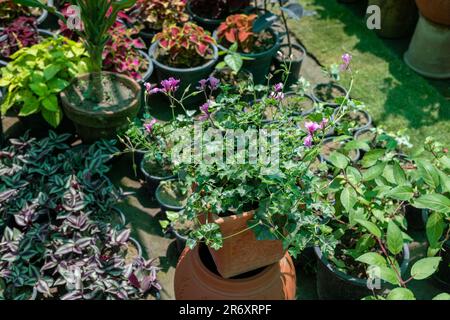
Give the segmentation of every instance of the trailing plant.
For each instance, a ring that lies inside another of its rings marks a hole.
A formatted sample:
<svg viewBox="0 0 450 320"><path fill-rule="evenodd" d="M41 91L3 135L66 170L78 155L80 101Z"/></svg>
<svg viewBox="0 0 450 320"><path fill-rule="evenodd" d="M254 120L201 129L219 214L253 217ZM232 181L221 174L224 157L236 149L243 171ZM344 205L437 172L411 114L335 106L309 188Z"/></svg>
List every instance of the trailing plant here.
<svg viewBox="0 0 450 320"><path fill-rule="evenodd" d="M134 13L129 14L137 20L138 27L142 29L161 30L166 26L183 24L189 22L189 15L185 12L186 2L185 0L137 0L136 5L129 10Z"/></svg>
<svg viewBox="0 0 450 320"><path fill-rule="evenodd" d="M215 40L210 36L209 32L205 31L203 28L192 23L187 23L180 27L172 25L163 28L162 32L155 35L153 42L158 41L160 50L157 59L162 62L172 67L182 68L195 67L203 64L213 56L213 45L215 44Z"/></svg>
<svg viewBox="0 0 450 320"><path fill-rule="evenodd" d="M5 35L7 36L6 40L0 42L0 55L8 59L13 53L24 47L29 47L39 42L39 35L35 17L20 17L15 20L7 27L3 31L0 35Z"/></svg>
<svg viewBox="0 0 450 320"><path fill-rule="evenodd" d="M39 299L141 299L153 289L157 291L160 287L156 279L157 268L151 262L142 262L142 258L127 256L130 231L120 224L115 223L112 217L114 205L127 195L115 187L105 175L110 169L107 163L118 151L112 142L100 141L90 146L70 147L68 143L69 135L57 135L50 131L48 138L37 140L27 136L9 141L11 145L1 151L0 164L1 177L0 192L0 215L2 239L0 243L0 275L0 297L7 299L29 299L33 289L37 290ZM136 287L134 281L137 273L140 280L144 274L145 286Z"/></svg>
<svg viewBox="0 0 450 320"><path fill-rule="evenodd" d="M72 79L78 74L83 72L87 69L86 64L86 56L85 51L82 45L62 37L45 39L40 43L28 48L23 48L10 56L12 60L7 67L1 69L0 87L7 87L7 94L1 106L2 114L5 114L11 107L19 107L19 116L29 116L37 113L41 113L43 117L51 126L56 127L60 124L63 115L58 100L59 93L67 87Z"/></svg>

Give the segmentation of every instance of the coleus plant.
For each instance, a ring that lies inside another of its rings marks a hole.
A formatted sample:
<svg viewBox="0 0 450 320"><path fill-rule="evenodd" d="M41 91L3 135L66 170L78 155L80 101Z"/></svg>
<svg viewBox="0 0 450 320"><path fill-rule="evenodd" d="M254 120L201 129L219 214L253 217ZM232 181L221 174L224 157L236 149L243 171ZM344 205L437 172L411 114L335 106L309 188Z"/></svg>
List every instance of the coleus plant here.
<svg viewBox="0 0 450 320"><path fill-rule="evenodd" d="M185 12L186 0L137 0L136 5L130 9L131 13L130 12L131 17L137 19L138 27L150 30L162 30L164 26L177 25L183 24L189 21L189 15Z"/></svg>
<svg viewBox="0 0 450 320"><path fill-rule="evenodd" d="M0 27L6 27L14 20L22 16L30 16L31 12L28 7L19 5L13 2L15 1L11 0L0 0Z"/></svg>
<svg viewBox="0 0 450 320"><path fill-rule="evenodd" d="M162 32L155 35L153 42L158 41L160 50L158 57L158 60L170 66L181 68L193 67L201 65L207 60L212 58L215 41L203 28L193 23L185 23L182 27L174 26L174 25L163 28Z"/></svg>
<svg viewBox="0 0 450 320"><path fill-rule="evenodd" d="M152 289L157 291L160 287L156 278L157 269L152 260L144 263L140 257L127 257L130 230L111 221L112 207L126 195L120 189L116 189L105 175L109 170L107 163L118 151L111 142L103 141L87 146L70 147L68 143L69 135L57 135L50 131L48 138L37 140L25 136L20 139L11 140L11 145L2 150L0 160L1 179L0 192L0 215L2 239L0 243L0 297L8 299L29 299L33 288L38 292L39 298L82 299L138 299L144 297ZM135 286L135 277L146 284L140 287Z"/></svg>
<svg viewBox="0 0 450 320"><path fill-rule="evenodd" d="M3 31L0 35L5 35L7 36L6 40L0 42L0 55L8 59L13 53L24 47L29 47L39 42L39 35L35 17L20 17L15 20L7 27Z"/></svg>
<svg viewBox="0 0 450 320"><path fill-rule="evenodd" d="M63 114L58 101L58 94L67 87L76 75L87 70L86 54L82 45L62 37L46 39L35 45L27 48L23 48L9 57L13 60L6 67L1 69L0 87L7 87L7 94L1 106L1 113L5 114L11 108L18 107L20 116L29 116L40 112L43 117L51 126L56 127L60 124Z"/></svg>

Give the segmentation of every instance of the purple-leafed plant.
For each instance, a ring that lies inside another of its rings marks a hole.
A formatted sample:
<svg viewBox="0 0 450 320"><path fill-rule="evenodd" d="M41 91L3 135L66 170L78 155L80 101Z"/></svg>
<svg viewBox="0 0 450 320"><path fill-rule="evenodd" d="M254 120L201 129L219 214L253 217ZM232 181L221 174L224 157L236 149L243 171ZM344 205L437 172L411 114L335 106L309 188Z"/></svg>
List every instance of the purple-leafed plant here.
<svg viewBox="0 0 450 320"><path fill-rule="evenodd" d="M144 291L135 287L129 279L130 275L139 271L142 267L127 259L130 230L119 223L112 223L113 206L126 194L116 188L105 175L109 170L107 163L111 156L118 151L111 142L101 141L89 147L83 146L72 148L66 143L70 135L57 135L50 131L50 137L38 140L25 136L19 139L12 139L9 146L0 152L0 231L2 235L0 243L0 299L29 299L35 289L39 299L140 299L151 289Z"/></svg>
<svg viewBox="0 0 450 320"><path fill-rule="evenodd" d="M5 58L9 58L15 52L24 47L28 47L38 43L39 41L39 37L37 25L35 17L20 17L15 20L7 27L3 31L0 35L7 35L6 40L0 42L0 55Z"/></svg>

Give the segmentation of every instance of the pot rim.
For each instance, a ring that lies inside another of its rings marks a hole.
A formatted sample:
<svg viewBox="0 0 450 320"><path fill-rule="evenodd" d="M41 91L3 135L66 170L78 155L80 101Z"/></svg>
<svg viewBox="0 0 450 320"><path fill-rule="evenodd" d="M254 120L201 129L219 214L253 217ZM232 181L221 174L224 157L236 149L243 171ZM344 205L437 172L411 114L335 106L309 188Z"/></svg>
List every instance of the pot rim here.
<svg viewBox="0 0 450 320"><path fill-rule="evenodd" d="M306 93L302 96L304 97L312 102L313 102L314 107L306 111L302 112L294 112L290 114L293 116L306 116L312 113L316 110L316 108L315 106L317 102L311 94ZM289 91L285 93L285 95L286 97L299 95L294 91Z"/></svg>
<svg viewBox="0 0 450 320"><path fill-rule="evenodd" d="M140 76L143 77L139 80L136 81L140 84L143 84L149 80L154 70L154 67L152 59L149 56L144 50L139 50L140 55L147 60L148 63L148 67L146 71L143 75Z"/></svg>
<svg viewBox="0 0 450 320"><path fill-rule="evenodd" d="M301 45L296 43L292 43L291 45L292 47L297 49L302 52L302 57L299 59L290 60L292 59L286 59L286 61L289 61L298 63L302 62L305 58L307 54L307 52L305 48ZM282 48L289 47L289 44L285 43L284 43L280 45L280 49ZM282 61L282 59L278 59L280 58L277 56L277 60Z"/></svg>
<svg viewBox="0 0 450 320"><path fill-rule="evenodd" d="M312 89L312 95L317 102L320 103L331 106L332 107L337 107L340 105L334 102L328 102L320 100L315 93L316 89L319 87L331 85L332 86L339 89L345 93L344 96L348 93L347 89L346 89L342 86L334 82L330 82L326 83L324 82L320 82L322 83L317 83Z"/></svg>
<svg viewBox="0 0 450 320"><path fill-rule="evenodd" d="M314 246L314 251L318 259L325 267L339 278L343 280L351 283L355 285L367 288L367 282L368 278L364 279L357 278L347 274L335 268L329 260L323 255L321 250L319 246ZM407 243L403 243L403 259L401 265L400 264L401 276L405 273L409 265L410 255L410 251ZM387 281L380 280L384 283Z"/></svg>
<svg viewBox="0 0 450 320"><path fill-rule="evenodd" d="M275 32L272 28L268 28L269 32L271 33L275 40L275 42L273 46L265 51L257 53L240 53L238 54L244 57L256 59L270 55L274 55L273 53L278 51L281 45L280 40L280 38L277 32ZM217 35L218 31L216 29L213 34L213 38L216 40L217 46L221 51L227 51L228 49L219 43Z"/></svg>
<svg viewBox="0 0 450 320"><path fill-rule="evenodd" d="M164 202L160 197L160 195L162 184L160 183L157 188L155 192L155 197L161 207L164 207L170 210L179 211L183 210L186 207L184 206L175 206L165 203ZM177 178L172 178L168 179L163 181L179 181L179 179Z"/></svg>
<svg viewBox="0 0 450 320"><path fill-rule="evenodd" d="M366 117L368 121L367 124L363 125L362 125L359 127L357 127L349 129L350 132L354 132L355 137L358 131L366 130L371 128L373 123L373 120L371 116L368 111L364 110L360 109L362 110L352 110L355 112L359 112L363 113ZM338 109L338 108L336 108L334 112L334 116ZM336 123L339 124L339 122Z"/></svg>
<svg viewBox="0 0 450 320"><path fill-rule="evenodd" d="M171 175L162 177L156 176L154 176L148 173L144 168L145 157L144 155L144 159L141 162L140 167L141 171L145 176L150 178L154 180L161 181L163 181L171 179L175 179L176 177L176 175Z"/></svg>
<svg viewBox="0 0 450 320"><path fill-rule="evenodd" d="M132 243L133 243L133 244L137 249L139 256L143 257L143 250L141 244L133 237L129 237L128 241Z"/></svg>
<svg viewBox="0 0 450 320"><path fill-rule="evenodd" d="M164 69L171 72L178 73L186 73L198 71L206 69L212 66L217 62L219 57L218 52L218 47L212 44L211 46L213 50L213 58L208 61L204 64L196 67L190 68L177 68L168 66L158 61L154 55L157 48L159 44L159 40L152 43L148 51L148 54L151 59L153 63L157 68Z"/></svg>
<svg viewBox="0 0 450 320"><path fill-rule="evenodd" d="M115 111L115 113L121 112L126 110L130 108L130 106L134 106L139 104L139 91L141 90L141 86L133 79L125 75L113 72L106 71L102 71L99 73L104 74L113 75L120 80L135 93L135 97L127 105L120 109ZM77 105L73 104L69 99L66 93L67 88L61 92L60 95L64 109L67 107L64 106L69 106L76 112L86 115L96 116L102 114L103 110L97 111L88 110L81 108ZM68 88L72 86L78 80L86 78L90 75L95 73L90 72L78 75L74 78Z"/></svg>

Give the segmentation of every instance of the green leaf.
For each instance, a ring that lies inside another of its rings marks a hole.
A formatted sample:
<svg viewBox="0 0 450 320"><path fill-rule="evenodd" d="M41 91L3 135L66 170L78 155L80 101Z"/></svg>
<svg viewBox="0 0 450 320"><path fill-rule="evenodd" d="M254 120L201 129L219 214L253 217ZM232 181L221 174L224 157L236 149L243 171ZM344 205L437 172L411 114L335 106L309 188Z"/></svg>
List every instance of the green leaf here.
<svg viewBox="0 0 450 320"><path fill-rule="evenodd" d="M57 97L54 94L43 99L42 102L43 106L49 111L53 112L57 112L59 109Z"/></svg>
<svg viewBox="0 0 450 320"><path fill-rule="evenodd" d="M376 165L371 167L364 172L363 173L363 181L370 181L378 177L383 173L386 163L382 162L377 164Z"/></svg>
<svg viewBox="0 0 450 320"><path fill-rule="evenodd" d="M388 192L386 195L391 198L403 201L408 201L413 197L414 193L412 188L408 186L397 186Z"/></svg>
<svg viewBox="0 0 450 320"><path fill-rule="evenodd" d="M34 95L30 94L24 101L23 105L20 110L19 115L25 117L35 113L39 111L40 105L39 101Z"/></svg>
<svg viewBox="0 0 450 320"><path fill-rule="evenodd" d="M405 288L395 288L388 294L387 299L388 300L416 300L414 294L409 289Z"/></svg>
<svg viewBox="0 0 450 320"><path fill-rule="evenodd" d="M403 247L403 239L402 232L399 227L398 227L394 221L390 220L388 224L387 233L387 242L388 250L394 255L396 255L402 251Z"/></svg>
<svg viewBox="0 0 450 320"><path fill-rule="evenodd" d="M439 243L440 240L443 235L445 228L446 224L445 226L443 215L438 212L433 212L429 217L426 224L426 231L427 237L431 247L434 248L438 247Z"/></svg>
<svg viewBox="0 0 450 320"><path fill-rule="evenodd" d="M393 170L394 178L397 184L399 185L403 185L407 182L405 173L398 163L394 163L393 166Z"/></svg>
<svg viewBox="0 0 450 320"><path fill-rule="evenodd" d="M242 67L243 63L243 61L240 55L238 54L232 53L225 56L224 61L235 73L238 73Z"/></svg>
<svg viewBox="0 0 450 320"><path fill-rule="evenodd" d="M390 283L394 285L399 285L399 281L396 272L389 266L381 266L371 265L367 270L368 275L369 274L370 279L381 279Z"/></svg>
<svg viewBox="0 0 450 320"><path fill-rule="evenodd" d="M356 192L352 187L347 185L342 191L340 196L340 200L347 212L350 212L352 208L353 208L357 201L357 196Z"/></svg>
<svg viewBox="0 0 450 320"><path fill-rule="evenodd" d="M450 294L446 293L442 293L440 294L439 294L432 299L433 300L450 300Z"/></svg>
<svg viewBox="0 0 450 320"><path fill-rule="evenodd" d="M65 89L70 83L68 81L58 78L53 78L48 82L48 86L51 92L56 93L58 93Z"/></svg>
<svg viewBox="0 0 450 320"><path fill-rule="evenodd" d="M415 263L412 267L411 271L411 275L414 279L418 280L422 280L427 278L431 276L437 269L442 258L440 257L427 257L429 258L425 258L421 259Z"/></svg>
<svg viewBox="0 0 450 320"><path fill-rule="evenodd" d="M43 73L44 77L47 81L53 78L61 69L61 67L57 65L53 64L49 64L44 70Z"/></svg>
<svg viewBox="0 0 450 320"><path fill-rule="evenodd" d="M336 167L340 169L345 169L347 166L349 162L348 158L342 154L336 151L333 151L328 158L329 161Z"/></svg>
<svg viewBox="0 0 450 320"><path fill-rule="evenodd" d="M360 140L351 140L344 146L344 150L348 151L353 150L360 149L365 151L369 151L370 150L370 146L364 141Z"/></svg>
<svg viewBox="0 0 450 320"><path fill-rule="evenodd" d="M382 266L386 266L387 264L386 260L384 257L377 253L373 252L368 252L358 257L358 258L355 260L369 265Z"/></svg>
<svg viewBox="0 0 450 320"><path fill-rule="evenodd" d="M48 88L45 83L40 82L36 82L38 83L31 83L29 86L32 91L37 95L41 97L43 97L47 95L48 93Z"/></svg>
<svg viewBox="0 0 450 320"><path fill-rule="evenodd" d="M348 166L346 169L347 178L352 184L357 185L359 184L362 178L362 176L358 169L351 166Z"/></svg>
<svg viewBox="0 0 450 320"><path fill-rule="evenodd" d="M421 159L416 161L418 169L418 172L420 175L428 185L434 188L438 187L439 183L439 175L435 167L427 160L426 160Z"/></svg>
<svg viewBox="0 0 450 320"><path fill-rule="evenodd" d="M60 123L62 119L62 111L59 109L55 112L50 111L46 109L42 109L41 111L44 118L52 127L56 128Z"/></svg>
<svg viewBox="0 0 450 320"><path fill-rule="evenodd" d="M364 168L367 168L372 166L376 164L378 160L379 159L385 154L385 150L383 149L373 149L366 153L361 161L362 164Z"/></svg>
<svg viewBox="0 0 450 320"><path fill-rule="evenodd" d="M364 227L372 234L376 237L379 238L381 238L381 230L373 223L369 221L360 219L355 219L356 222L360 224Z"/></svg>
<svg viewBox="0 0 450 320"><path fill-rule="evenodd" d="M441 185L444 192L450 192L450 179L449 175L446 174L440 170L438 170L440 181L440 185Z"/></svg>
<svg viewBox="0 0 450 320"><path fill-rule="evenodd" d="M427 194L420 197L414 201L413 206L417 208L421 208L430 209L430 210L439 212L446 213L450 212L450 199L442 195L438 194Z"/></svg>

